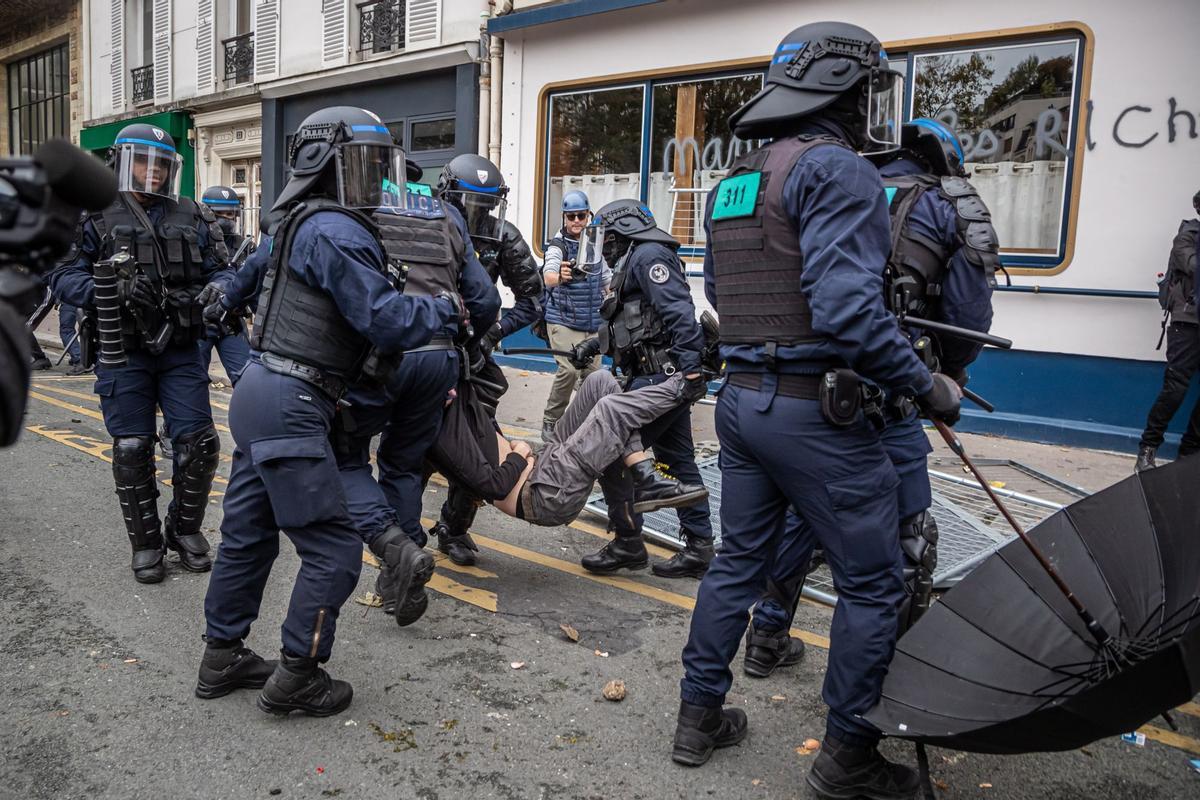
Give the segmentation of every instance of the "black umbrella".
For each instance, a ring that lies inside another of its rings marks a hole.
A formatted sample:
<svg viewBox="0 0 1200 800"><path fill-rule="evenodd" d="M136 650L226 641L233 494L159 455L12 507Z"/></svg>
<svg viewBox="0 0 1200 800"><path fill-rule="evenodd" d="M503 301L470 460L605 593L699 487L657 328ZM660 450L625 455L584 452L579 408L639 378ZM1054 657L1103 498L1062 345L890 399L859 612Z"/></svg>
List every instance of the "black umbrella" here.
<svg viewBox="0 0 1200 800"><path fill-rule="evenodd" d="M1020 536L988 559L930 609L899 641L879 702L866 718L888 735L965 751L1007 753L1069 750L1131 730L1191 699L1200 689L1200 456L1135 475L1053 514L1026 534L1005 510L947 428L935 423Z"/></svg>

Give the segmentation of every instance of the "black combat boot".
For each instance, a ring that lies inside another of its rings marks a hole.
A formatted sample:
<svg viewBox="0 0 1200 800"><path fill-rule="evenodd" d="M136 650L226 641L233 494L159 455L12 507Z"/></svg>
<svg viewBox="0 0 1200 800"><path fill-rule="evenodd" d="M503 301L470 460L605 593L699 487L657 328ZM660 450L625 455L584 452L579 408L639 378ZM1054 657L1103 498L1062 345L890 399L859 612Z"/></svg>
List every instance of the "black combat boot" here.
<svg viewBox="0 0 1200 800"><path fill-rule="evenodd" d="M1156 458L1156 452L1157 448L1143 445L1139 449L1135 466L1135 472L1143 472L1157 467Z"/></svg>
<svg viewBox="0 0 1200 800"><path fill-rule="evenodd" d="M446 555L453 563L464 566L470 566L475 564L477 560L476 553L480 550L467 531L457 535L453 534L444 522L439 521L430 530L430 535L435 535L437 539L437 549Z"/></svg>
<svg viewBox="0 0 1200 800"><path fill-rule="evenodd" d="M333 679L319 666L316 658L296 656L282 649L279 662L258 696L257 705L262 711L283 716L297 710L311 716L323 717L337 714L345 710L351 703L354 691L348 682Z"/></svg>
<svg viewBox="0 0 1200 800"><path fill-rule="evenodd" d="M699 766L707 762L713 750L738 744L744 739L748 731L748 722L745 712L736 708L705 707L681 701L671 758L677 763L687 766Z"/></svg>
<svg viewBox="0 0 1200 800"><path fill-rule="evenodd" d="M210 699L224 696L237 689L244 688L262 689L278 665L276 660L266 661L244 645L241 640L206 639L207 643L200 668L195 694L199 698Z"/></svg>
<svg viewBox="0 0 1200 800"><path fill-rule="evenodd" d="M648 554L640 534L631 536L618 536L595 553L581 558L581 566L590 572L598 574L607 574L622 569L644 569L648 564Z"/></svg>
<svg viewBox="0 0 1200 800"><path fill-rule="evenodd" d="M874 746L851 746L827 735L807 778L809 784L819 797L840 800L847 798L866 798L870 800L908 800L916 797L920 784L918 772L908 767L887 761Z"/></svg>
<svg viewBox="0 0 1200 800"><path fill-rule="evenodd" d="M163 561L163 540L157 506L158 491L155 479L153 447L152 438L144 437L115 437L113 445L113 470L117 493L132 549L131 567L136 581L148 584L161 582L165 576Z"/></svg>
<svg viewBox="0 0 1200 800"><path fill-rule="evenodd" d="M392 526L370 545L370 550L381 560L380 575L376 583L376 590L383 600L385 613L394 614L398 625L407 626L418 620L425 612L428 602L425 586L433 575L434 559L398 527Z"/></svg>
<svg viewBox="0 0 1200 800"><path fill-rule="evenodd" d="M771 633L758 633L751 622L746 636L743 671L749 676L757 678L767 678L778 667L795 665L803 659L805 652L805 645L803 641L792 637L786 629Z"/></svg>
<svg viewBox="0 0 1200 800"><path fill-rule="evenodd" d="M656 576L668 578L702 578L714 556L713 540L697 537L685 532L685 548L667 560L653 564L652 571Z"/></svg>
<svg viewBox="0 0 1200 800"><path fill-rule="evenodd" d="M637 513L643 513L663 508L674 508L690 506L700 502L708 497L707 487L685 484L659 474L655 468L653 459L646 459L629 467L634 483L635 499L632 510Z"/></svg>

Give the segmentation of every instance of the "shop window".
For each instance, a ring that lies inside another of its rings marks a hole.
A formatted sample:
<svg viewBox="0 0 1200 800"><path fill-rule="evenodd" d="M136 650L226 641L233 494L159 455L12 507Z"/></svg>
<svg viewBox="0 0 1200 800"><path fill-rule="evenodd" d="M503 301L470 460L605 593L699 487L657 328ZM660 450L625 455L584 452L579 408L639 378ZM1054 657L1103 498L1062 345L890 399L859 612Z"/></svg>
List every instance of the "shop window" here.
<svg viewBox="0 0 1200 800"><path fill-rule="evenodd" d="M911 116L938 118L958 132L971 178L991 210L1006 264L1050 268L1060 264L1066 241L1068 193L1077 135L1078 79L1081 39L1074 38L915 53L910 55Z"/></svg>
<svg viewBox="0 0 1200 800"><path fill-rule="evenodd" d="M453 149L455 145L455 118L451 117L441 119L412 122L410 151L415 152L421 152Z"/></svg>
<svg viewBox="0 0 1200 800"><path fill-rule="evenodd" d="M647 89L642 85L555 94L550 99L544 227L545 238L553 236L560 226L561 200L566 191L580 189L587 193L593 210L613 200L625 198L642 198L642 134Z"/></svg>
<svg viewBox="0 0 1200 800"><path fill-rule="evenodd" d="M11 155L30 155L43 143L52 138L69 136L70 128L69 75L67 57L67 46L63 44L11 63L7 65L9 142L9 150Z"/></svg>

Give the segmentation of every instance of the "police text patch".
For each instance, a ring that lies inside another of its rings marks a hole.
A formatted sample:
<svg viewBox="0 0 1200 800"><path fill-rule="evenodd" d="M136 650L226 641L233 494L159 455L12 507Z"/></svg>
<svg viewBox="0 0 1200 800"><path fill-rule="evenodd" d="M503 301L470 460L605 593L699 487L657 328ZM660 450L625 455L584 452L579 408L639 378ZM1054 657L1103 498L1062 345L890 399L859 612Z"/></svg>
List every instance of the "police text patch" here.
<svg viewBox="0 0 1200 800"><path fill-rule="evenodd" d="M667 267L662 264L654 264L649 268L648 275L651 281L657 284L665 284L669 278L669 272Z"/></svg>
<svg viewBox="0 0 1200 800"><path fill-rule="evenodd" d="M712 217L714 221L752 216L758 203L758 196L762 176L762 172L752 172L723 179L717 188L717 195L714 203Z"/></svg>

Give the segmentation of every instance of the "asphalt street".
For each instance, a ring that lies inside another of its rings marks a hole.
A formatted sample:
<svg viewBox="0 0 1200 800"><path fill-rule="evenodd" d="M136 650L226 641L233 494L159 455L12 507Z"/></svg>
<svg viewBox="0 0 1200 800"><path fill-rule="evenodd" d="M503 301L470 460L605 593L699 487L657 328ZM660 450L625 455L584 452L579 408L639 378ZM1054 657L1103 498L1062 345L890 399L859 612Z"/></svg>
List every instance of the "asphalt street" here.
<svg viewBox="0 0 1200 800"><path fill-rule="evenodd" d="M342 611L330 672L355 686L351 709L329 719L271 717L256 710L252 691L205 702L192 696L202 646L202 603L209 576L185 573L169 555L167 581L154 587L135 584L128 569L129 551L110 477L109 448L89 376L68 378L59 371L37 374L21 442L0 454L0 671L3 798L463 798L808 798L804 776L814 756L796 751L808 737L821 739L825 723L820 695L831 610L802 603L795 632L810 645L805 662L762 681L743 677L738 660L730 702L747 710L752 730L745 744L720 752L702 769L684 769L668 761L681 664L696 581L663 581L646 572L601 579L583 572L577 560L602 544L603 523L592 517L555 529L532 528L485 507L473 528L482 550L479 566L465 569L439 560L428 614L411 628L400 629L380 610L351 601ZM1144 747L1108 739L1076 752L1001 758L932 750L932 774L942 798L1183 798L1200 796L1200 776L1188 763L1200 756L1200 705L1177 712L1178 734L1160 720L1147 727ZM285 542L248 645L271 657L298 559ZM220 474L229 475L226 389L213 391L214 411L225 447ZM224 482L217 479L205 527L216 544ZM510 433L535 438L540 419L509 413ZM602 687L614 678L625 681L628 696L620 703L603 699ZM435 483L425 496L425 517L435 516L446 491ZM373 586L375 569L365 562L357 594L362 598ZM889 756L913 761L910 746L888 742ZM532 391L516 378L513 392ZM573 642L560 626L579 632Z"/></svg>

